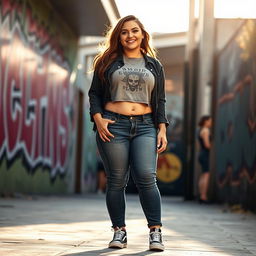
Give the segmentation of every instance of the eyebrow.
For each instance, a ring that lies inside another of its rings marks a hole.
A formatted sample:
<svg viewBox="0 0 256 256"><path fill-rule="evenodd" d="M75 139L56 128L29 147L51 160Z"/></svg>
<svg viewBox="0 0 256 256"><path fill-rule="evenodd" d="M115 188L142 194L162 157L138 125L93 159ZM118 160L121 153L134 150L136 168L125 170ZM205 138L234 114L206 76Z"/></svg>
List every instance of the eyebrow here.
<svg viewBox="0 0 256 256"><path fill-rule="evenodd" d="M123 28L122 27L121 31L127 31L129 29ZM135 27L131 28L131 30L135 29L139 29L139 27Z"/></svg>

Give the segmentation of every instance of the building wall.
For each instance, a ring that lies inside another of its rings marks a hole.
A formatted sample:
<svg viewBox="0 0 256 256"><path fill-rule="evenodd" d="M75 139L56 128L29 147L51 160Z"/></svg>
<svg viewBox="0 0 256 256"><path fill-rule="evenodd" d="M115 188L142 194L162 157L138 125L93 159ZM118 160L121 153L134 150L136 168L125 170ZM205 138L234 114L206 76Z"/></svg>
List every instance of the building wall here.
<svg viewBox="0 0 256 256"><path fill-rule="evenodd" d="M234 203L239 203L250 209L256 210L256 111L256 50L255 46L256 42L256 20L245 20L242 26L238 28L227 43L218 54L216 62L217 76L216 88L215 117L214 137L215 151L215 156L212 162L215 173L216 171L217 195L218 199L223 202Z"/></svg>
<svg viewBox="0 0 256 256"><path fill-rule="evenodd" d="M98 44L92 47L94 49L92 53L88 53L80 44L78 51L78 61L80 68L78 74L78 84L81 84L80 90L83 95L83 112L82 116L83 120L83 143L81 155L81 193L94 192L97 190L98 177L97 176L98 160L95 133L93 130L93 122L91 122L91 118L89 112L89 108L90 108L88 92L91 85L92 78L93 74L92 69L92 63L97 51Z"/></svg>
<svg viewBox="0 0 256 256"><path fill-rule="evenodd" d="M76 95L71 76L75 75L74 67L77 48L77 38L61 18L56 14L47 1L35 1L31 0L21 1L1 0L0 5L0 35L1 39L0 62L0 175L0 193L8 194L17 192L24 193L61 193L72 191L74 156L74 148L76 124Z"/></svg>
<svg viewBox="0 0 256 256"><path fill-rule="evenodd" d="M236 32L243 23L245 21L242 19L216 19L216 28L217 26L216 33L216 50L218 51L222 50L232 37L233 37L234 33L235 32Z"/></svg>
<svg viewBox="0 0 256 256"><path fill-rule="evenodd" d="M89 73L90 67L85 67L85 63L81 71L80 69L80 73L83 86L83 93L84 97L83 106L84 104L83 111L83 140L82 159L82 163L81 190L83 193L90 192L95 192L97 189L97 181L98 183L97 174L97 170L98 166L97 159L97 154L95 133L93 130L93 123L91 122L91 118L89 112L89 106L90 108L89 101L88 93L91 83L91 79L92 73Z"/></svg>

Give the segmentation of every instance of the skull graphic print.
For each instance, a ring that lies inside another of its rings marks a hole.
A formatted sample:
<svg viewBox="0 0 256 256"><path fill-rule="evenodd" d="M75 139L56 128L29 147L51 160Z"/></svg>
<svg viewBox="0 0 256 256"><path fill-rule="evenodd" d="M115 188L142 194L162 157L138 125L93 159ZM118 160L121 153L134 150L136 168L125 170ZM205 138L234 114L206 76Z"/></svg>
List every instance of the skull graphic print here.
<svg viewBox="0 0 256 256"><path fill-rule="evenodd" d="M152 91L154 87L154 78L153 74L142 65L133 66L125 64L125 65L113 72L110 89L111 93L111 97L112 101L122 101L137 102L146 104L150 104L151 96Z"/></svg>
<svg viewBox="0 0 256 256"><path fill-rule="evenodd" d="M135 92L142 91L142 87L141 84L146 82L142 79L142 74L138 72L127 72L123 80L126 84L123 88L132 92Z"/></svg>

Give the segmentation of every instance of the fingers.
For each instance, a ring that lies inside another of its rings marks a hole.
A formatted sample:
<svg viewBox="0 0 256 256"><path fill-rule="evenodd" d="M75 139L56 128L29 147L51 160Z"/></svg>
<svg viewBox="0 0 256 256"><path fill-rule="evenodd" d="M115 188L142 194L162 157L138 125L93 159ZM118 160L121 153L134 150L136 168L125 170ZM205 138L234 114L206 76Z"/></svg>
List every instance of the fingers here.
<svg viewBox="0 0 256 256"><path fill-rule="evenodd" d="M161 142L161 137L158 136L157 141L157 148L161 148L160 147L162 143Z"/></svg>
<svg viewBox="0 0 256 256"><path fill-rule="evenodd" d="M161 144L161 146L157 149L157 153L161 153L166 150L167 144L166 142L165 144Z"/></svg>
<svg viewBox="0 0 256 256"><path fill-rule="evenodd" d="M105 142L107 141L110 142L110 137L114 138L114 136L108 129L108 125L110 122L111 124L116 122L115 121L105 119L106 121L106 122L103 127L99 127L98 130L99 135L101 139Z"/></svg>
<svg viewBox="0 0 256 256"><path fill-rule="evenodd" d="M157 151L158 155L159 154L166 150L166 146L161 146Z"/></svg>
<svg viewBox="0 0 256 256"><path fill-rule="evenodd" d="M111 133L110 133L108 129L103 129L99 131L98 131L101 138L105 143L106 141L110 142L110 138L109 137L115 138L113 137L115 136Z"/></svg>
<svg viewBox="0 0 256 256"><path fill-rule="evenodd" d="M109 128L103 128L101 129L101 133L102 133L109 137L114 137L114 135L107 129Z"/></svg>
<svg viewBox="0 0 256 256"><path fill-rule="evenodd" d="M167 141L166 139L161 137L162 138L158 138L157 149L157 153L161 153L166 150L167 145Z"/></svg>
<svg viewBox="0 0 256 256"><path fill-rule="evenodd" d="M99 131L99 135L101 139L105 142L108 142L106 141L110 142L110 140L107 136L107 135L102 132L100 133Z"/></svg>

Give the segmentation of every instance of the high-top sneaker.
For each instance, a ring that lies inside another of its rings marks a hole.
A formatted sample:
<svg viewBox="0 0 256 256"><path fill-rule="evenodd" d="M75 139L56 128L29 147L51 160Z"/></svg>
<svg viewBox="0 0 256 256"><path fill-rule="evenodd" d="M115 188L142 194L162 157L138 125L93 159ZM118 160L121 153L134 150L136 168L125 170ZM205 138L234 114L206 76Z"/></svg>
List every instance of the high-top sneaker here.
<svg viewBox="0 0 256 256"><path fill-rule="evenodd" d="M120 249L128 247L127 246L127 236L126 231L121 229L118 229L114 231L114 235L112 240L109 244L109 248L120 248Z"/></svg>
<svg viewBox="0 0 256 256"><path fill-rule="evenodd" d="M161 229L159 228L154 228L150 230L149 237L149 248L150 250L159 251L164 251L164 246L162 242L162 236Z"/></svg>

